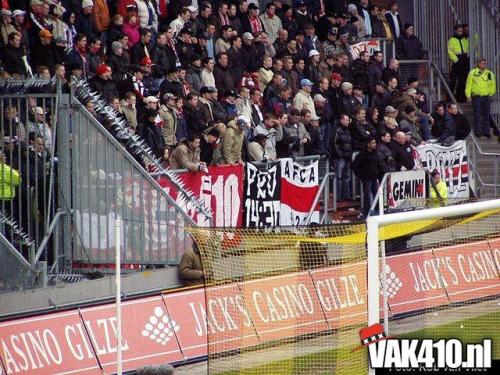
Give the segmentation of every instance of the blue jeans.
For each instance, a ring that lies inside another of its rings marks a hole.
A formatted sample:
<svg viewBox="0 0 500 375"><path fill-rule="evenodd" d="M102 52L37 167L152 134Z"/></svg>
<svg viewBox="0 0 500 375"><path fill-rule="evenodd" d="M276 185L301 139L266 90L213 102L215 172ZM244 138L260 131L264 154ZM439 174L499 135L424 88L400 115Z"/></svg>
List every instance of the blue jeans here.
<svg viewBox="0 0 500 375"><path fill-rule="evenodd" d="M364 180L363 182L362 180L363 186L363 213L365 218L367 217L370 210L372 204L377 192L378 186L377 180Z"/></svg>
<svg viewBox="0 0 500 375"><path fill-rule="evenodd" d="M474 115L474 132L476 136L489 135L490 133L490 126L491 112L490 114L491 101L490 97L486 96L474 96L472 100Z"/></svg>
<svg viewBox="0 0 500 375"><path fill-rule="evenodd" d="M418 120L419 126L420 124L422 138L424 141L428 141L431 137L431 132L430 128L431 128L428 117L428 116L423 115L425 116L421 116Z"/></svg>
<svg viewBox="0 0 500 375"><path fill-rule="evenodd" d="M339 200L348 200L352 199L351 188L351 161L343 159L334 159L334 171L336 176L337 182L337 196Z"/></svg>

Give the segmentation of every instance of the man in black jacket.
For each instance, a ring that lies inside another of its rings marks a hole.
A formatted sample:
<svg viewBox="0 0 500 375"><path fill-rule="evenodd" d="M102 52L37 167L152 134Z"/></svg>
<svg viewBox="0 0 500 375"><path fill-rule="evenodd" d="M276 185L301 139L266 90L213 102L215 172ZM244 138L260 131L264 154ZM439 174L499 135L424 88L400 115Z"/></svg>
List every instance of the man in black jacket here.
<svg viewBox="0 0 500 375"><path fill-rule="evenodd" d="M392 150L389 146L391 141L391 134L387 131L383 131L380 135L380 140L377 145L377 154L379 173L379 178L381 181L386 173L391 173L397 171L396 163L394 159L394 155Z"/></svg>
<svg viewBox="0 0 500 375"><path fill-rule="evenodd" d="M365 218L368 216L373 200L377 192L378 184L377 179L379 175L377 155L377 144L375 138L370 138L366 143L365 149L360 152L353 161L352 169L356 176L362 181L363 187L363 213Z"/></svg>
<svg viewBox="0 0 500 375"><path fill-rule="evenodd" d="M92 89L102 95L107 99L114 96L118 96L118 91L115 83L112 79L112 72L110 67L105 64L102 64L97 67L96 72L96 76L89 81L90 85Z"/></svg>
<svg viewBox="0 0 500 375"><path fill-rule="evenodd" d="M412 150L407 136L402 132L400 131L395 134L394 138L389 145L394 154L394 158L396 165L396 171L405 170L411 170L414 168L415 164L412 154Z"/></svg>
<svg viewBox="0 0 500 375"><path fill-rule="evenodd" d="M352 150L351 137L349 128L351 120L347 114L340 114L340 125L336 130L334 135L332 144L333 156L334 170L337 177L337 193L339 201L352 199L351 190L351 170Z"/></svg>
<svg viewBox="0 0 500 375"><path fill-rule="evenodd" d="M134 64L139 64L141 60L145 57L149 57L152 53L152 49L150 43L152 34L149 29L142 29L140 35L140 40L132 47L131 52L131 62Z"/></svg>
<svg viewBox="0 0 500 375"><path fill-rule="evenodd" d="M217 57L217 63L214 69L213 75L214 75L216 87L220 94L224 96L230 91L236 91L236 84L234 78L229 69L228 62L228 57L227 53L220 53Z"/></svg>
<svg viewBox="0 0 500 375"><path fill-rule="evenodd" d="M143 123L139 125L139 133L144 139L146 143L151 149L153 153L156 157L161 158L164 154L165 145L163 136L159 127L156 125L155 120L156 116L158 115L156 110L147 107L144 111L144 119Z"/></svg>
<svg viewBox="0 0 500 375"><path fill-rule="evenodd" d="M1 50L0 53L4 69L7 72L15 78L19 79L26 78L27 72L25 64L23 60L23 56L25 56L24 48L20 46L21 39L18 33L13 32L8 35L8 45Z"/></svg>

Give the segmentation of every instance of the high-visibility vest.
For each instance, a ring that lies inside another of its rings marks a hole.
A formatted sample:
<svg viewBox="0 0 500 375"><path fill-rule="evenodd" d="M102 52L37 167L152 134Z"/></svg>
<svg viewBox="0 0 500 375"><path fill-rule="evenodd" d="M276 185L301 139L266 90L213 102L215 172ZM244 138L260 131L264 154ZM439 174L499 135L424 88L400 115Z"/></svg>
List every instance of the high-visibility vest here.
<svg viewBox="0 0 500 375"><path fill-rule="evenodd" d="M469 72L466 83L466 90L465 88L466 97L479 96L494 96L496 92L496 82L494 74L490 70L486 69L482 71L478 68L474 68Z"/></svg>
<svg viewBox="0 0 500 375"><path fill-rule="evenodd" d="M448 56L450 60L454 63L458 62L459 58L458 55L463 54L469 54L469 43L468 38L464 37L465 38L458 38L454 36L448 40L447 49Z"/></svg>

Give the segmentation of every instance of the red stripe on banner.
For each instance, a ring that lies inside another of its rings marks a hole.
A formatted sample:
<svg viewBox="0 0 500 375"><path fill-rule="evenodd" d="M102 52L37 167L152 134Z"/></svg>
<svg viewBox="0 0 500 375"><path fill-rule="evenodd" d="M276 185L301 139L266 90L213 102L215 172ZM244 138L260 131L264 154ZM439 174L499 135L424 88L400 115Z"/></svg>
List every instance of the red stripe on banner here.
<svg viewBox="0 0 500 375"><path fill-rule="evenodd" d="M288 179L281 177L281 203L289 206L293 210L305 213L309 211L319 188L318 186L310 187L302 187L295 185L287 180Z"/></svg>
<svg viewBox="0 0 500 375"><path fill-rule="evenodd" d="M458 177L460 173L463 175L467 175L468 173L468 163L464 163L460 165L453 166L451 170L453 175L453 177ZM449 169L445 169L445 177L449 177L450 175Z"/></svg>

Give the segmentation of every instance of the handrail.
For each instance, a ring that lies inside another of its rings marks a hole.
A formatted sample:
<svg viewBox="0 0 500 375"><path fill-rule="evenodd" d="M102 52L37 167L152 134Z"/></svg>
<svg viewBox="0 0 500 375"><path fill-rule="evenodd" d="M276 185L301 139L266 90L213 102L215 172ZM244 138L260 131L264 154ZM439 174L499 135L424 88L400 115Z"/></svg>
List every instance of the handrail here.
<svg viewBox="0 0 500 375"><path fill-rule="evenodd" d="M197 225L194 221L177 203L153 177L148 173L144 169L125 149L122 144L119 143L117 139L110 134L108 130L103 127L87 110L79 101L77 106L80 110L83 115L96 126L109 141L114 145L125 152L125 156L129 162L135 166L141 173L144 178L152 184L169 203L182 213L185 219L192 225ZM210 220L211 220L211 217L206 217Z"/></svg>
<svg viewBox="0 0 500 375"><path fill-rule="evenodd" d="M327 172L324 176L322 181L319 187L315 197L308 212L308 214L305 220L304 225L307 225L306 226L310 224L311 220L314 210L318 203L321 195L323 194L323 190L325 189L325 185L330 181L330 177L334 176L335 178L335 173L333 172ZM326 207L327 202L323 202L323 206ZM325 197L326 200L330 197Z"/></svg>
<svg viewBox="0 0 500 375"><path fill-rule="evenodd" d="M6 239L3 234L0 233L0 243L5 246L14 257L25 267L34 273L37 269L29 263L18 251L19 250L15 249L11 242Z"/></svg>
<svg viewBox="0 0 500 375"><path fill-rule="evenodd" d="M469 135L480 154L486 156L500 156L500 152L496 153L497 152L488 152L482 151L481 146L478 142L478 141L472 131Z"/></svg>
<svg viewBox="0 0 500 375"><path fill-rule="evenodd" d="M385 184L386 186L388 176L392 173L386 172L383 177L382 181L379 184L376 195L374 196L372 204L368 213L368 216L371 216L372 212L375 212L377 207L379 204L380 195L383 195Z"/></svg>
<svg viewBox="0 0 500 375"><path fill-rule="evenodd" d="M166 175L182 195L185 200L192 202L199 212L203 214L210 223L212 220L212 214L210 209L200 200L196 199L194 194L186 189L178 178L171 170L165 169L152 153L144 141L137 136L130 133L130 129L125 126L124 121L120 122L116 117L117 115L116 111L109 106L99 93L92 91L86 81L81 80L79 81L75 79L74 81L78 93L85 98L93 99L96 105L96 111L112 122L120 131L128 136L128 140L137 149L141 151L141 156L150 161L156 169ZM89 118L95 119L78 100L77 98L73 96L74 102L80 106ZM101 130L107 134L109 139L114 137L97 121L93 122L99 124ZM176 206L187 218L188 216L181 207ZM139 169L144 169L140 164ZM129 151L125 151L127 155Z"/></svg>

